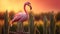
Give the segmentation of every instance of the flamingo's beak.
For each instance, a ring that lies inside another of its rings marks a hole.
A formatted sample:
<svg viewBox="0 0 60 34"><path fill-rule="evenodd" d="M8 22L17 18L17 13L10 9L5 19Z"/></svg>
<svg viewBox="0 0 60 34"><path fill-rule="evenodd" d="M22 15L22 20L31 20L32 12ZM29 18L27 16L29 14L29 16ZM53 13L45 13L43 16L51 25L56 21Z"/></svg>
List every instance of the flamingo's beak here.
<svg viewBox="0 0 60 34"><path fill-rule="evenodd" d="M32 10L32 7L30 5L30 10Z"/></svg>
<svg viewBox="0 0 60 34"><path fill-rule="evenodd" d="M12 21L10 21L10 25L12 28Z"/></svg>
<svg viewBox="0 0 60 34"><path fill-rule="evenodd" d="M9 21L11 22L11 28L13 26L14 20Z"/></svg>
<svg viewBox="0 0 60 34"><path fill-rule="evenodd" d="M12 23L11 26L12 28Z"/></svg>
<svg viewBox="0 0 60 34"><path fill-rule="evenodd" d="M27 5L31 8L29 9L32 10L32 8L31 4Z"/></svg>

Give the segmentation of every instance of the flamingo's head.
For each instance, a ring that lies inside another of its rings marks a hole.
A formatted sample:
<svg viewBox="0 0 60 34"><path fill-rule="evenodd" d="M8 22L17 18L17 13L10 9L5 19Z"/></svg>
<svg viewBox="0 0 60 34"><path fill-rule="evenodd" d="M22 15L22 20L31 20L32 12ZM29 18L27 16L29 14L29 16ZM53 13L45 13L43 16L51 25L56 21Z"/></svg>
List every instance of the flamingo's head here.
<svg viewBox="0 0 60 34"><path fill-rule="evenodd" d="M30 7L30 10L32 10L32 7L30 2L28 2L24 3Z"/></svg>

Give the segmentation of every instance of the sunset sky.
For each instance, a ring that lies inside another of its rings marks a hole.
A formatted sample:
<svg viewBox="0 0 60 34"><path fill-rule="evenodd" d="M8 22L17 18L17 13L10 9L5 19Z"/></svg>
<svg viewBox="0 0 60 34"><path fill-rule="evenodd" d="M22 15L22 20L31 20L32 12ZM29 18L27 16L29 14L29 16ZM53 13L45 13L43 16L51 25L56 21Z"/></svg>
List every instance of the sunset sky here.
<svg viewBox="0 0 60 34"><path fill-rule="evenodd" d="M60 0L0 0L0 11L5 11L7 8L8 11L13 10L17 12L21 10L22 11L24 11L23 7L25 2L29 1L29 3L30 1L33 9L31 10L35 12L33 13L35 13L48 12L54 10L56 12L58 12L60 9Z"/></svg>

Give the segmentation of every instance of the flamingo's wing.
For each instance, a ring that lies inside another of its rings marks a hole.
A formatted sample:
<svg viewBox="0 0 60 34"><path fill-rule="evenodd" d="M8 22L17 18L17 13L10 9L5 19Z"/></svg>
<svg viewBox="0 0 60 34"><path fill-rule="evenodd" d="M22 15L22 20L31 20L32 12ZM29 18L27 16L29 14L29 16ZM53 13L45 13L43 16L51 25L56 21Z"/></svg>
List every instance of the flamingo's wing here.
<svg viewBox="0 0 60 34"><path fill-rule="evenodd" d="M22 14L21 15L21 19L18 20L21 22L22 22L26 20L27 20L28 16L24 13Z"/></svg>
<svg viewBox="0 0 60 34"><path fill-rule="evenodd" d="M12 20L12 22L15 22L19 20L19 18L20 20L22 16L19 14L17 14L17 16L16 14Z"/></svg>

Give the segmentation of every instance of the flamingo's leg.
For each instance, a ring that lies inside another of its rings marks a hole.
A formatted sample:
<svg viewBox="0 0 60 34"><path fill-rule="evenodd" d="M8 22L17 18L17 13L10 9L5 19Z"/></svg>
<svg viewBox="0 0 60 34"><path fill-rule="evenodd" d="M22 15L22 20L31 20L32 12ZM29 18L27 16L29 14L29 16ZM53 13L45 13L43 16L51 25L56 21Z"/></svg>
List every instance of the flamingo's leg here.
<svg viewBox="0 0 60 34"><path fill-rule="evenodd" d="M17 33L22 33L23 31L23 22L18 22L17 25Z"/></svg>
<svg viewBox="0 0 60 34"><path fill-rule="evenodd" d="M24 30L23 21L22 23L21 21L21 27L22 33Z"/></svg>

